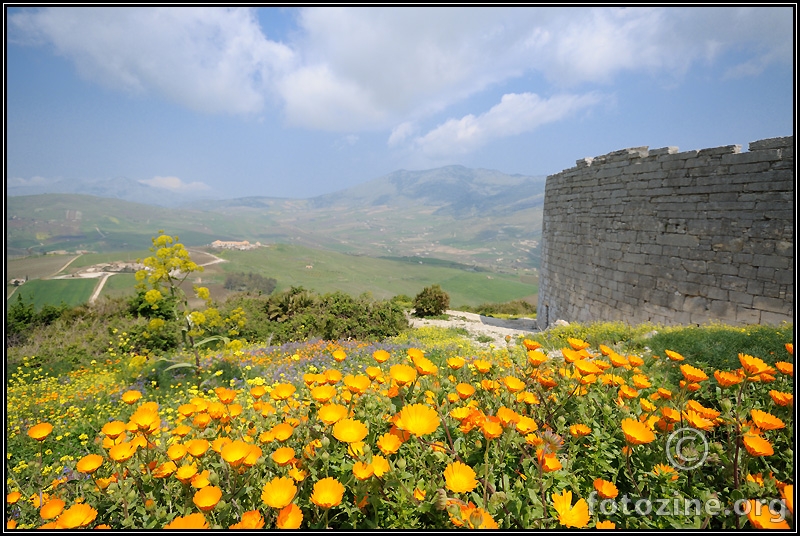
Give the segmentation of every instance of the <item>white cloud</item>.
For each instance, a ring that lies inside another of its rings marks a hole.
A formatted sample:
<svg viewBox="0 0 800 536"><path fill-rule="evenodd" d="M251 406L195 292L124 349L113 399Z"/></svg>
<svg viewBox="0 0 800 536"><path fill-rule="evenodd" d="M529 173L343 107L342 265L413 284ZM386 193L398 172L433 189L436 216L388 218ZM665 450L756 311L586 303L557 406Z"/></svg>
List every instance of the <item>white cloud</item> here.
<svg viewBox="0 0 800 536"><path fill-rule="evenodd" d="M392 129L392 131L387 143L391 147L399 145L415 132L416 128L412 122L403 122Z"/></svg>
<svg viewBox="0 0 800 536"><path fill-rule="evenodd" d="M172 176L160 177L162 176L155 176L151 179L147 179L139 180L138 182L157 188L164 189L174 192L181 193L204 191L210 190L210 187L206 184L202 182L197 182L185 183L180 178Z"/></svg>
<svg viewBox="0 0 800 536"><path fill-rule="evenodd" d="M292 53L286 46L266 40L252 11L244 9L212 8L54 8L23 12L12 16L13 36L17 41L45 41L51 43L58 54L70 59L85 78L104 85L137 93L154 92L194 110L211 113L247 114L260 112L264 106L267 80L291 61Z"/></svg>
<svg viewBox="0 0 800 536"><path fill-rule="evenodd" d="M486 112L477 117L471 114L465 116L460 119L450 119L424 135L413 140L414 146L426 156L436 158L468 153L496 139L532 131L544 124L560 120L582 109L596 104L602 100L597 94L577 95L560 95L545 100L532 93L505 94L499 103Z"/></svg>
<svg viewBox="0 0 800 536"><path fill-rule="evenodd" d="M410 134L397 125L416 123L491 88L499 94L510 81L518 84L543 77L562 90L584 84L610 84L623 72L640 72L677 81L695 63L711 63L726 55L740 57L737 65L730 68L727 76L755 75L775 62L793 64L793 9L789 8L585 8L430 8L306 8L297 11L297 31L289 31L287 44L266 39L253 10L237 8L72 8L26 9L10 16L10 43L50 43L57 53L69 59L86 78L111 87L162 96L189 108L210 113L258 114L268 106L278 105L290 126L344 132L396 128L389 139L395 144ZM515 87L516 91L542 91L541 87Z"/></svg>

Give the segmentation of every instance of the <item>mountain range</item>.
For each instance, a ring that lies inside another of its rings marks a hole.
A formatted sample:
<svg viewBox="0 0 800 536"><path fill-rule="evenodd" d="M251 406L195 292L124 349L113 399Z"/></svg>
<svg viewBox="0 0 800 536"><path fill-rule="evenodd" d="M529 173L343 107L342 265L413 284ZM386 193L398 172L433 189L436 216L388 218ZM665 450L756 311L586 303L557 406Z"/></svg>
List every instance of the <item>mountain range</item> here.
<svg viewBox="0 0 800 536"><path fill-rule="evenodd" d="M216 240L245 240L264 243L281 242L374 257L427 257L501 270L531 270L537 267L542 218L545 177L510 175L491 170L451 166L423 171L400 170L342 191L305 199L251 197L218 200L197 198L175 209L161 190L127 179L115 179L106 183L73 181L71 194L63 191L18 196L20 189L7 189L7 257L58 250L83 250L102 251L146 249L159 228L176 235L187 245L204 245Z"/></svg>

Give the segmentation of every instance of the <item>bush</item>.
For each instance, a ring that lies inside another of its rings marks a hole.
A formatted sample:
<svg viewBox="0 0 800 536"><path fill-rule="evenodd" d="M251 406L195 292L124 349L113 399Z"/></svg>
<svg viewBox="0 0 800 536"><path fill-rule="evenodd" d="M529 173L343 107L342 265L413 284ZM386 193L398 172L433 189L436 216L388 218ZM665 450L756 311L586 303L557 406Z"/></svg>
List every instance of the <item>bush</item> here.
<svg viewBox="0 0 800 536"><path fill-rule="evenodd" d="M277 283L276 279L272 278L266 278L258 274L252 273L244 274L246 273L235 272L237 273L229 273L226 277L224 284L224 288L228 290L242 292L247 291L260 292L267 295L272 293L276 287Z"/></svg>
<svg viewBox="0 0 800 536"><path fill-rule="evenodd" d="M486 316L501 314L502 315L529 316L535 316L536 312L536 305L530 303L524 300L513 300L513 301L502 303L483 303L474 307L466 306L462 307L464 311L480 314Z"/></svg>
<svg viewBox="0 0 800 536"><path fill-rule="evenodd" d="M443 314L449 307L450 299L448 294L442 290L440 286L437 284L429 287L425 287L415 298L413 303L415 316L424 317L437 316Z"/></svg>

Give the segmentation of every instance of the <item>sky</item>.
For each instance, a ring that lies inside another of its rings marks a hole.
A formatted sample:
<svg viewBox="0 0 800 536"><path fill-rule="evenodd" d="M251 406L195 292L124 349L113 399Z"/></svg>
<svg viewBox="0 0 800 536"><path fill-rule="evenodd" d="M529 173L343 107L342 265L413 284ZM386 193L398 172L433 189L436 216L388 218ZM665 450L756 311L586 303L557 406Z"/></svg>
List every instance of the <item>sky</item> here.
<svg viewBox="0 0 800 536"><path fill-rule="evenodd" d="M129 178L164 190L166 196L196 193L222 198L254 196L305 198L342 190L399 170L425 170L453 164L532 176L550 175L574 166L576 160L631 147L678 147L681 151L739 144L745 152L750 141L794 134L794 6L761 8L679 7L331 8L217 7L5 8L6 187L63 180Z"/></svg>

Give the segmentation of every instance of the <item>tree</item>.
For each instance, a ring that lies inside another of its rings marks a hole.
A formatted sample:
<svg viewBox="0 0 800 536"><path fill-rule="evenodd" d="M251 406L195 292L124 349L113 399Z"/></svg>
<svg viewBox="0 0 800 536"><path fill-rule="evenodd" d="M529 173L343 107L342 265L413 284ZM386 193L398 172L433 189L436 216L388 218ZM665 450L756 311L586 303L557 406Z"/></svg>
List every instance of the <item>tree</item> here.
<svg viewBox="0 0 800 536"><path fill-rule="evenodd" d="M159 230L158 236L152 238L153 246L149 249L155 255L145 258L143 262L145 268L136 272L137 288L146 302L140 310L148 309L152 312L165 307L169 316L179 321L182 327L181 332L184 347L191 348L195 356L195 364L199 373L200 360L198 346L212 340L224 338L222 333L232 336L237 336L240 328L245 324L244 311L239 307L224 319L212 302L208 288L194 285L193 289L196 297L204 300L207 307L203 310L193 310L190 306L181 285L193 272L201 272L205 269L191 260L188 252L178 238L164 234L164 230ZM152 315L148 328L155 331L165 326L163 315ZM203 341L195 342L195 338L204 335L211 335Z"/></svg>
<svg viewBox="0 0 800 536"><path fill-rule="evenodd" d="M414 309L414 315L422 317L433 316L437 316L443 314L449 307L449 295L437 284L424 288L415 298L413 303Z"/></svg>

